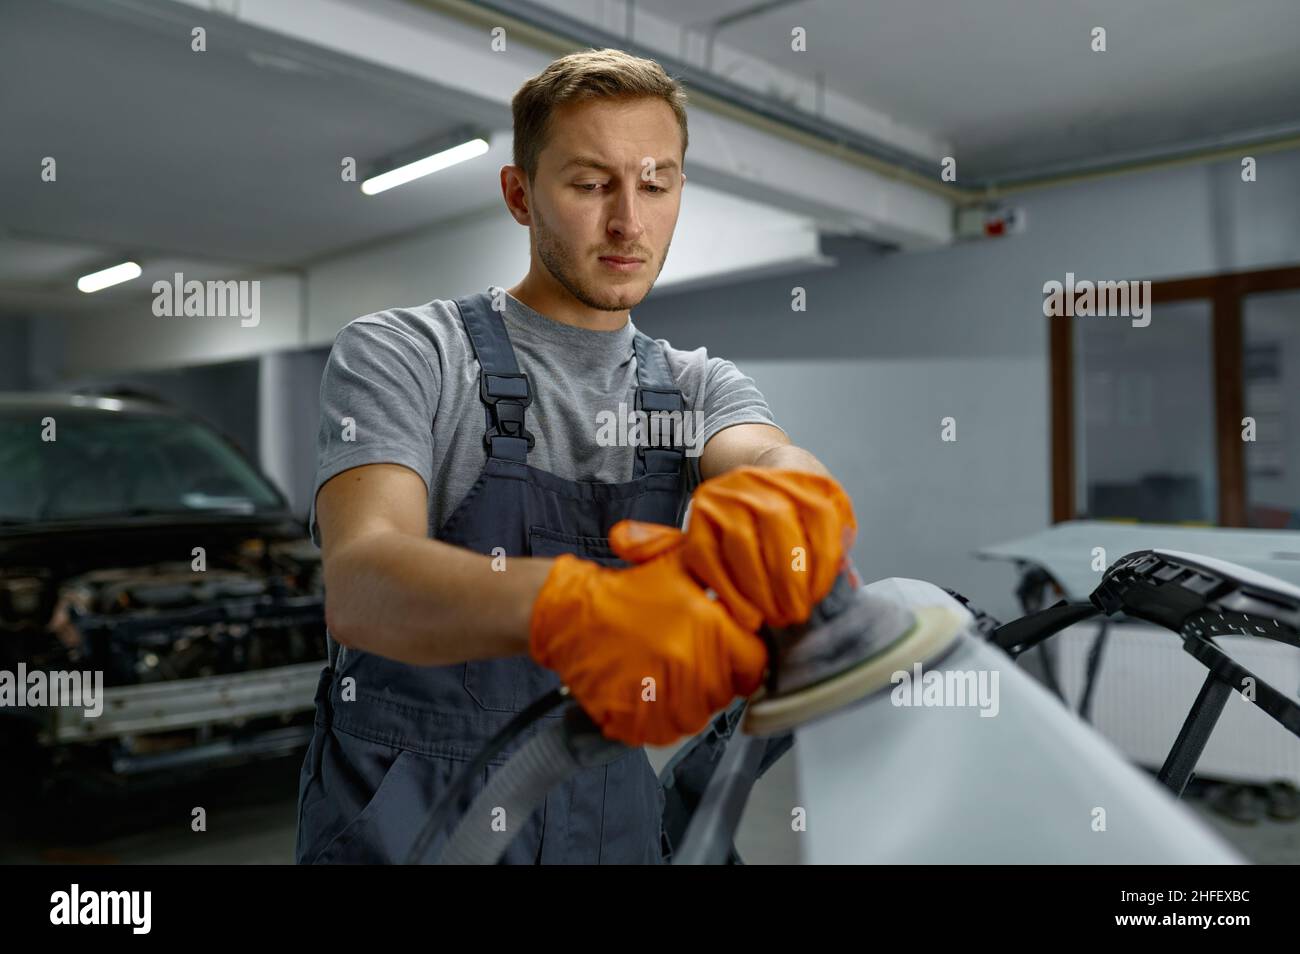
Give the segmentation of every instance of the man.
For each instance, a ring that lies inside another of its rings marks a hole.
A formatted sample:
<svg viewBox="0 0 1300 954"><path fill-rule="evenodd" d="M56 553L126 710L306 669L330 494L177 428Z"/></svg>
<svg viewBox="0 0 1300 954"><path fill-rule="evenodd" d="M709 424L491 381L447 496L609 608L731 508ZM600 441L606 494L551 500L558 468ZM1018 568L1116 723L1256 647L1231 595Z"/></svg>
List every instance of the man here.
<svg viewBox="0 0 1300 954"><path fill-rule="evenodd" d="M697 733L717 710L760 686L767 660L759 627L798 623L829 590L855 528L849 499L814 456L791 445L753 383L730 362L672 348L635 330L628 311L645 297L663 266L680 208L687 133L684 92L656 64L611 49L562 57L522 87L513 99L514 163L500 170L506 208L530 233L530 271L514 288L359 317L338 334L322 381L319 470L311 530L323 549L331 656L317 692L317 725L299 783L299 862L401 861L438 796L490 737L531 702L562 682L608 736L631 746L628 756L575 776L528 819L505 819L509 862L658 863L663 793L641 747ZM702 417L696 446L612 446L600 420L631 410ZM693 505L687 532L678 529L689 498Z"/></svg>

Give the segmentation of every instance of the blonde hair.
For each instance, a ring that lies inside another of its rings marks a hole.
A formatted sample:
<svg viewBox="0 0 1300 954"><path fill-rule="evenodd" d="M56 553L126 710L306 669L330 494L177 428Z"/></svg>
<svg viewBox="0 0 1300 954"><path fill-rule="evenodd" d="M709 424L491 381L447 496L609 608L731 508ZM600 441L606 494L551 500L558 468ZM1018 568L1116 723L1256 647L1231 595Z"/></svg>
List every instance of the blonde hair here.
<svg viewBox="0 0 1300 954"><path fill-rule="evenodd" d="M688 141L686 107L687 97L683 88L655 61L634 56L620 50L607 48L570 54L553 61L541 73L525 82L512 98L513 130L513 163L524 169L530 184L535 178L541 153L546 143L551 114L558 105L600 97L645 96L662 98L674 111L681 131L683 161Z"/></svg>

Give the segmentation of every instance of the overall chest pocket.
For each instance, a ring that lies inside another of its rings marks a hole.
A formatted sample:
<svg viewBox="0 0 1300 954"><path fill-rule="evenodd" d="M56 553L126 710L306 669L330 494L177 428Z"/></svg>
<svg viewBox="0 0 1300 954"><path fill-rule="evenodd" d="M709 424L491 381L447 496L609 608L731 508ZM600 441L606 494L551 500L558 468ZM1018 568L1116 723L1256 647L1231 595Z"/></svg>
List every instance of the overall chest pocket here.
<svg viewBox="0 0 1300 954"><path fill-rule="evenodd" d="M535 664L527 655L507 658L466 662L464 686L467 692L481 708L492 711L520 712L538 698L561 685L556 673ZM628 565L610 549L608 537L585 536L561 532L539 526L530 526L529 531L529 555L535 557L552 557L568 553L608 566L619 567ZM562 717L562 706L547 715L552 718Z"/></svg>
<svg viewBox="0 0 1300 954"><path fill-rule="evenodd" d="M608 537L583 536L561 532L538 526L531 526L529 530L530 555L534 557L551 557L569 553L606 565L619 567L628 565L617 556L610 546Z"/></svg>

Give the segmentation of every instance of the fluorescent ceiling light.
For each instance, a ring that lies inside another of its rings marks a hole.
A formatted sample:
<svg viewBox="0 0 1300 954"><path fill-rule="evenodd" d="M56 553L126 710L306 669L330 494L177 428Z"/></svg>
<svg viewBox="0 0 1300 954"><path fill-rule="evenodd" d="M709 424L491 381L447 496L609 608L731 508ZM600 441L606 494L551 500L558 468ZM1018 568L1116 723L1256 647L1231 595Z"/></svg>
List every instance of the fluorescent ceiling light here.
<svg viewBox="0 0 1300 954"><path fill-rule="evenodd" d="M79 290L85 293L92 293L114 285L134 279L140 276L142 272L140 266L134 262L126 262L103 270L83 276L78 279L77 286Z"/></svg>
<svg viewBox="0 0 1300 954"><path fill-rule="evenodd" d="M488 142L480 137L397 168L366 180L362 184L361 189L364 194L373 195L406 183L483 154L489 150Z"/></svg>

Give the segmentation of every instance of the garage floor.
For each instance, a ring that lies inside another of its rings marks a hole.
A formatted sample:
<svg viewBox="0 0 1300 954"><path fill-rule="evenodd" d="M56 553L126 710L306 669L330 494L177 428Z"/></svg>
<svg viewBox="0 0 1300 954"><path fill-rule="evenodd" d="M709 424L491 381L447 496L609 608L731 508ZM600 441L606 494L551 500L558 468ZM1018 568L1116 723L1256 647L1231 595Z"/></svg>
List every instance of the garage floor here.
<svg viewBox="0 0 1300 954"><path fill-rule="evenodd" d="M1232 844L1250 861L1261 864L1300 864L1300 821L1280 822L1266 818L1253 825L1241 824L1228 819L1210 810L1202 799L1188 798L1187 803L1228 841Z"/></svg>

